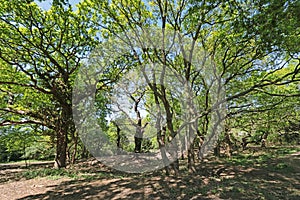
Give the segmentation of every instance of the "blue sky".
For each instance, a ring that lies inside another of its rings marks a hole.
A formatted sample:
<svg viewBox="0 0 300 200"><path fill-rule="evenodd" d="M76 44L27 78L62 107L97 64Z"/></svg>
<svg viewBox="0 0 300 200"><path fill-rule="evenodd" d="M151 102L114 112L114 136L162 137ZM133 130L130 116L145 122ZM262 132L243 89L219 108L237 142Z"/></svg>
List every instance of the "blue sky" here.
<svg viewBox="0 0 300 200"><path fill-rule="evenodd" d="M42 2L40 2L36 0L34 1L42 8L46 10L50 9L52 2L52 0L46 0ZM81 1L79 0L69 0L70 4L75 5Z"/></svg>

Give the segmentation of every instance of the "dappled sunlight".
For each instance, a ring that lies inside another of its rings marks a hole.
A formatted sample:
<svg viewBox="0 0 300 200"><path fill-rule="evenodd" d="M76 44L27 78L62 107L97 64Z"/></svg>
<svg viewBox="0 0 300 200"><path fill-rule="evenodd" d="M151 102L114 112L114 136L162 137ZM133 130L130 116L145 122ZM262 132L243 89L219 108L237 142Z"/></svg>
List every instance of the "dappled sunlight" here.
<svg viewBox="0 0 300 200"><path fill-rule="evenodd" d="M0 0L0 200L80 199L158 199L194 199L300 199L300 14L300 1L259 0L255 1L233 0L183 1L103 0Z"/></svg>
<svg viewBox="0 0 300 200"><path fill-rule="evenodd" d="M292 155L277 158L272 158L261 161L263 165L259 166L255 163L246 163L238 165L232 165L230 160L226 158L221 158L217 159L212 157L203 162L196 164L196 173L190 174L183 170L179 176L166 176L161 172L157 172L141 174L128 174L106 168L100 163L94 163L90 161L79 163L69 170L77 171L78 175L74 178L61 178L57 180L47 180L47 178L38 178L27 180L24 183L11 181L0 185L4 190L4 188L21 187L31 193L18 194L18 199L87 199L174 199L298 199L300 195L300 176L299 172L300 164L300 160L298 156Z"/></svg>

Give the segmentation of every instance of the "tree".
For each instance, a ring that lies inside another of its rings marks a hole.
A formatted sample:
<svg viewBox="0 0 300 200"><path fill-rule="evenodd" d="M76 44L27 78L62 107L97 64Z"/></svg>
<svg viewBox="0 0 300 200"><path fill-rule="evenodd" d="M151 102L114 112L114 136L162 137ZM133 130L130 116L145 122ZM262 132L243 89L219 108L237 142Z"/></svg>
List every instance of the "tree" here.
<svg viewBox="0 0 300 200"><path fill-rule="evenodd" d="M1 95L10 94L11 98L15 99L14 102L8 101L1 103L1 120L0 124L3 126L18 124L36 124L47 128L53 130L56 138L56 157L55 159L57 167L66 167L67 144L70 139L74 141L76 136L74 125L72 118L72 89L73 81L83 58L86 58L87 53L91 51L95 42L94 38L95 28L90 25L88 17L79 7L77 11L73 11L70 5L66 6L59 3L54 3L49 11L44 11L33 2L14 0L16 1L1 1L0 14L0 25L1 29L0 38L0 51L1 73L0 77L1 91Z"/></svg>
<svg viewBox="0 0 300 200"><path fill-rule="evenodd" d="M106 117L109 113L110 102L106 97L122 78L137 69L146 81L147 89L142 104L156 106L156 117L150 112L150 122L155 122L157 142L161 150L161 155L168 164L168 152L175 161L171 167L176 174L179 170L178 153L180 149L177 139L184 130L186 134L186 142L192 144L187 153L189 170L193 170L194 160L193 144L204 137L198 157L203 157L218 141L218 135L225 119L230 126L240 119L245 124L248 119L269 121L268 126L275 126L268 116L274 116L276 109L280 110L292 104L299 95L295 87L300 80L300 70L299 47L296 43L299 39L299 15L297 11L300 2L291 0L284 2L260 0L256 2L246 1L199 1L189 0L167 1L155 0L151 1L131 0L102 1L90 0L82 1L74 12L66 1L54 1L50 10L44 12L33 2L16 0L8 2L0 0L0 64L1 69L0 80L0 126L6 126L32 124L45 128L49 134L56 137L56 164L60 167L66 166L66 155L69 148L74 148L73 158L76 154L78 137L72 116L75 110L93 107L75 107L72 111L72 101L76 106L81 99L74 99L72 95L76 74L79 81L90 74L89 70L97 72L98 77L89 80L91 88L78 87L88 95L95 93L96 105L96 123L101 124L102 129L107 130ZM137 135L141 135L142 123L139 110L135 109L137 120ZM89 136L85 134L82 139L92 140L92 147L99 148L99 144L91 136L98 136L96 131ZM139 94L130 93L136 108L140 105ZM257 130L263 130L266 138L268 128L256 123ZM227 134L227 126L224 137L229 145L230 139ZM140 141L136 140L137 151L140 149ZM167 152L167 145L176 151ZM294 129L294 121L288 126ZM178 88L184 88L182 93L178 92ZM177 117L186 113L184 119ZM80 119L83 126L86 119ZM293 112L298 113L297 109L293 107ZM167 84L173 86L168 89Z"/></svg>
<svg viewBox="0 0 300 200"><path fill-rule="evenodd" d="M299 59L294 53L299 51L290 45L290 37L300 37L294 29L290 28L284 31L285 36L282 42L280 36L272 35L266 27L270 27L279 12L283 17L288 10L294 10L292 5L297 4L293 1L286 4L286 8L279 7L277 1L253 3L246 1L166 1L129 1L92 1L86 2L91 13L96 13L94 22L101 28L103 40L108 41L114 37L119 38L128 48L128 53L135 57L139 65L151 62L162 64L162 71L174 71L182 76L191 86L193 93L197 94L198 105L203 112L196 118L202 126L198 127L200 131L191 128L192 135L198 133L208 138L208 142L204 142L203 146L214 143L217 139L207 134L211 130L215 132L216 128L213 124L218 124L226 118L215 119L211 115L216 107L227 101L227 117L233 116L250 108L254 109L258 106L256 98L270 87L277 87L299 81ZM175 138L179 129L175 126L174 115L175 106L171 102L167 94L167 89L161 84L148 84L154 95L155 103L161 107L158 116L163 110L167 121L166 128L171 138ZM296 17L290 15L281 19L271 30L282 30L284 23L290 20L289 26L293 26L298 22ZM222 94L217 94L213 91L219 91L226 87L226 98L221 98ZM150 77L154 75L151 71L144 71L144 78ZM193 154L191 150L188 155L190 166L192 166ZM164 76L157 76L158 83L163 82ZM162 137L161 131L157 131L158 143ZM220 97L219 101L214 103L214 95ZM267 14L266 23L259 21L264 19ZM287 66L292 62L297 62L291 67ZM275 78L272 74L280 72ZM174 169L178 170L178 162ZM270 106L277 102L270 102ZM264 28L259 27L263 23ZM175 45L176 51L172 51Z"/></svg>

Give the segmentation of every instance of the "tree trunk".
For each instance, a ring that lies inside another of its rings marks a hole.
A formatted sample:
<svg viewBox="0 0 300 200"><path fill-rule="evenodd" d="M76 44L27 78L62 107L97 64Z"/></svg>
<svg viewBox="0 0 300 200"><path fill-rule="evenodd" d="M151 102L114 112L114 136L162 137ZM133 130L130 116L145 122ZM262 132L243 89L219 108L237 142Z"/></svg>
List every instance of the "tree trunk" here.
<svg viewBox="0 0 300 200"><path fill-rule="evenodd" d="M134 149L135 153L140 153L142 150L142 140L141 136L136 136L134 137L135 141L135 151Z"/></svg>
<svg viewBox="0 0 300 200"><path fill-rule="evenodd" d="M188 154L188 168L189 172L194 172L196 171L194 166L195 164L195 158L194 153L195 141L196 141L194 137L192 137L192 134L196 134L197 130L197 124L193 124L195 125L189 125L189 131L187 136L188 140L188 144L190 144L190 147L187 147L188 151L187 150Z"/></svg>
<svg viewBox="0 0 300 200"><path fill-rule="evenodd" d="M262 137L261 143L261 147L264 148L266 147L266 141L269 134L268 131L265 131ZM270 128L269 126L268 128Z"/></svg>
<svg viewBox="0 0 300 200"><path fill-rule="evenodd" d="M143 134L141 124L141 120L140 118L138 124L137 122L136 133L134 137L135 143L135 150L134 150L136 153L140 153L142 150L142 146Z"/></svg>
<svg viewBox="0 0 300 200"><path fill-rule="evenodd" d="M58 168L62 168L66 167L67 162L67 151L68 137L68 133L72 133L73 135L75 132L75 126L72 117L72 109L71 105L67 104L63 104L62 109L61 118L57 121L56 126L56 139L57 137L56 146L56 154L54 167Z"/></svg>
<svg viewBox="0 0 300 200"><path fill-rule="evenodd" d="M143 91L137 99L130 95L131 98L134 102L134 110L137 116L137 123L135 124L136 128L136 132L134 137L135 143L135 147L134 151L137 153L140 153L142 151L142 147L143 135L144 129L147 125L147 122L143 128L142 125L142 117L140 112L138 108L138 106L141 100L145 93L145 91Z"/></svg>
<svg viewBox="0 0 300 200"><path fill-rule="evenodd" d="M166 128L167 127L163 127L163 129L162 130L158 130L157 135L157 139L159 146L160 151L164 165L165 166L164 168L167 176L168 175L170 174L170 170L168 165L169 161L169 160L166 153L165 144Z"/></svg>
<svg viewBox="0 0 300 200"><path fill-rule="evenodd" d="M56 150L56 154L54 167L57 168L62 168L66 167L67 148L67 135L63 130L59 130L61 131L57 132L57 137Z"/></svg>
<svg viewBox="0 0 300 200"><path fill-rule="evenodd" d="M195 172L195 169L194 164L195 166L194 152L193 153L194 148L192 144L192 147L188 149L188 168L189 172Z"/></svg>
<svg viewBox="0 0 300 200"><path fill-rule="evenodd" d="M121 141L121 130L119 126L115 123L115 125L117 129L117 139L116 143L117 141L117 146L118 150L122 148Z"/></svg>
<svg viewBox="0 0 300 200"><path fill-rule="evenodd" d="M177 134L174 129L173 124L173 116L169 102L167 99L165 89L165 88L162 84L162 92L163 94L161 98L162 102L163 102L164 108L166 115L167 129L170 131L171 141L174 140L174 142L170 143L171 145L171 149L172 149L170 153L172 158L175 159L171 166L176 176L177 175L179 174L179 164L178 153L179 147L178 145L176 136Z"/></svg>
<svg viewBox="0 0 300 200"><path fill-rule="evenodd" d="M231 141L229 133L229 129L227 127L225 130L225 135L226 151L226 155L229 157L231 157L232 151L233 142Z"/></svg>
<svg viewBox="0 0 300 200"><path fill-rule="evenodd" d="M83 148L82 146L81 158L88 158L89 154L89 153L86 148L84 144L82 144Z"/></svg>
<svg viewBox="0 0 300 200"><path fill-rule="evenodd" d="M217 144L215 148L214 149L214 155L218 157L220 157L220 145L218 141Z"/></svg>
<svg viewBox="0 0 300 200"><path fill-rule="evenodd" d="M74 147L72 155L71 163L74 164L75 164L77 152L78 140L78 136L76 136L75 139L74 143Z"/></svg>

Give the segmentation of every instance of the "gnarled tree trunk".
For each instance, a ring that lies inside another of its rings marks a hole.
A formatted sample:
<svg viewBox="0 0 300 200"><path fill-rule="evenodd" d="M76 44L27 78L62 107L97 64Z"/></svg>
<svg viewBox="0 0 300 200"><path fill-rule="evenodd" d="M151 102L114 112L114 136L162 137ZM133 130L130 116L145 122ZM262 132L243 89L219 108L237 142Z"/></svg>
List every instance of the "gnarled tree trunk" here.
<svg viewBox="0 0 300 200"><path fill-rule="evenodd" d="M56 151L55 162L54 167L57 168L61 168L66 167L67 148L67 133L62 129L60 129L56 134Z"/></svg>

